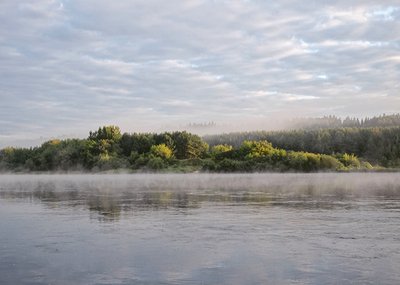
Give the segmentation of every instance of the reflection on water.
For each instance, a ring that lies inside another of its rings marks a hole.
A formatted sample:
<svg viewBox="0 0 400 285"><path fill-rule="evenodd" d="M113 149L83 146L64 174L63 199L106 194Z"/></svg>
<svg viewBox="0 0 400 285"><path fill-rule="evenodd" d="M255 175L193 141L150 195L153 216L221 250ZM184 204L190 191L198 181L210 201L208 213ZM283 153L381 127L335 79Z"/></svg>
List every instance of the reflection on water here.
<svg viewBox="0 0 400 285"><path fill-rule="evenodd" d="M396 174L311 174L158 175L0 175L0 284L245 284L399 284L400 242L398 231L400 224L400 176Z"/></svg>
<svg viewBox="0 0 400 285"><path fill-rule="evenodd" d="M39 202L46 206L51 208L58 207L82 207L90 211L98 213L100 220L112 221L119 218L122 211L126 215L135 211L148 211L172 209L191 209L200 208L204 204L208 205L212 203L222 204L232 207L238 206L269 207L277 206L304 209L323 209L344 208L357 207L354 196L347 196L342 192L333 192L329 195L321 196L314 196L309 193L309 188L305 194L289 195L273 195L267 192L233 192L209 191L200 193L196 192L174 192L170 191L158 192L133 192L113 193L109 190L99 189L90 189L90 191L81 191L75 190L63 192L61 191L55 191L51 184L47 184L45 187L41 186L42 190L35 190L31 192L23 191L4 191L0 192L0 198L6 200L18 199L22 201ZM388 197L380 197L380 199L388 200Z"/></svg>

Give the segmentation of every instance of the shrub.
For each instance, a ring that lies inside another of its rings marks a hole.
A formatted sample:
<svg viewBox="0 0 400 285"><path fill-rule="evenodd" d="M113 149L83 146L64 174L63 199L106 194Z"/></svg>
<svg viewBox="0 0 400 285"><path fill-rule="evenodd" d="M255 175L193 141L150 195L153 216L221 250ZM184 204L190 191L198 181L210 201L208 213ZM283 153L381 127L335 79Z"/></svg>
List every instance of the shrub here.
<svg viewBox="0 0 400 285"><path fill-rule="evenodd" d="M155 145L151 146L150 151L150 152L153 156L161 158L165 160L167 160L171 158L173 154L173 152L171 148L170 148L165 144L158 144L160 145Z"/></svg>
<svg viewBox="0 0 400 285"><path fill-rule="evenodd" d="M163 159L159 157L153 157L155 158L150 158L147 163L147 167L153 170L159 170L165 168L166 166Z"/></svg>

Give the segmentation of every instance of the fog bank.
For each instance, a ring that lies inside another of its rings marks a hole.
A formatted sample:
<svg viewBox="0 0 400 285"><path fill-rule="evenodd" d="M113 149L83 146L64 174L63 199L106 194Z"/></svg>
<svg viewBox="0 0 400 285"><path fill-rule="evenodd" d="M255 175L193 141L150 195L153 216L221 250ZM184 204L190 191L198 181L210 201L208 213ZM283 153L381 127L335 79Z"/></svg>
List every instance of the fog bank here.
<svg viewBox="0 0 400 285"><path fill-rule="evenodd" d="M200 173L196 174L81 174L61 175L57 174L51 175L0 175L0 192L19 191L36 191L47 190L64 192L68 191L97 191L113 194L132 192L156 192L161 191L184 192L189 193L194 191L251 192L260 192L273 195L318 196L332 195L338 197L343 196L366 197L371 196L400 197L400 173L340 173L286 174L269 173L261 174L205 174Z"/></svg>

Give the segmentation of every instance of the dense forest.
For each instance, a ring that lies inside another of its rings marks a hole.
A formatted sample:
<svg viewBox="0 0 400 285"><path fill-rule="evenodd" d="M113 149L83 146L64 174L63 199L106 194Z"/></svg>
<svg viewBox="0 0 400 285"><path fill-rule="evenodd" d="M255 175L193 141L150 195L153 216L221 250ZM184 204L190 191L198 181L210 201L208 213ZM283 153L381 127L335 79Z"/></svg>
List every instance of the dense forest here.
<svg viewBox="0 0 400 285"><path fill-rule="evenodd" d="M17 172L32 171L103 171L121 169L132 171L163 171L180 172L204 171L221 172L276 171L300 171L305 172L326 171L368 170L376 168L378 163L387 166L399 166L399 144L400 128L376 129L346 129L311 131L241 133L207 137L206 141L197 135L186 132L144 133L122 134L117 126L104 126L93 132L85 139L50 140L38 147L26 148L7 147L0 151L0 170ZM374 167L369 163L367 158L373 158Z"/></svg>
<svg viewBox="0 0 400 285"><path fill-rule="evenodd" d="M322 129L345 128L360 128L383 127L395 127L400 126L400 114L396 114L388 115L383 114L383 115L372 117L370 118L368 117L361 119L353 117L346 117L345 119L335 116L326 116L318 118L299 118L291 120L288 124L290 127L290 129L302 129L309 130Z"/></svg>
<svg viewBox="0 0 400 285"><path fill-rule="evenodd" d="M331 129L309 130L277 131L271 132L247 132L208 136L203 139L211 146L226 144L236 147L240 146L245 141L259 141L266 140L272 143L275 147L297 151L302 151L333 155L340 153L348 153L353 154L374 164L386 167L400 167L400 127L384 128L343 128Z"/></svg>

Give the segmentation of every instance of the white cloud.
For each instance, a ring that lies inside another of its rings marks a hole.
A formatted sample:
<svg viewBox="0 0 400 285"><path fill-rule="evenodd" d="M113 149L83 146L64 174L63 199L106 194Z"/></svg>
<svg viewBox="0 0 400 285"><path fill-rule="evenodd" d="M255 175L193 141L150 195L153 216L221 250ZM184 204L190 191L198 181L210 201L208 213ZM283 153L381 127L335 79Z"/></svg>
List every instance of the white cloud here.
<svg viewBox="0 0 400 285"><path fill-rule="evenodd" d="M319 74L321 75L317 75L318 80L319 79L326 80L328 79L328 76L324 74Z"/></svg>
<svg viewBox="0 0 400 285"><path fill-rule="evenodd" d="M367 14L368 17L371 17L375 19L375 20L392 21L396 20L396 18L395 14L399 12L400 11L400 7L391 6L387 6L387 7L376 9L374 9L368 13Z"/></svg>
<svg viewBox="0 0 400 285"><path fill-rule="evenodd" d="M321 46L328 47L341 46L341 47L345 46L349 48L362 48L379 47L383 47L388 46L391 44L389 42L375 41L360 40L350 41L349 41L348 41L326 40L316 45Z"/></svg>
<svg viewBox="0 0 400 285"><path fill-rule="evenodd" d="M239 115L243 119L284 112L288 114L303 113L321 115L332 111L339 115L373 115L400 108L398 99L399 57L399 7L395 0L361 0L307 3L303 1L216 1L206 0L184 1L175 0L119 1L94 0L76 1L38 0L33 4L25 1L3 0L0 4L0 100L0 132L19 139L21 134L45 136L73 131L85 135L89 129L108 122L123 125L130 131L155 128L159 122L171 120L181 123L212 120L223 123Z"/></svg>
<svg viewBox="0 0 400 285"><path fill-rule="evenodd" d="M290 93L284 94L286 93L282 94L282 97L284 101L290 101L288 102L295 101L301 101L314 100L319 99L319 97L310 95L291 94Z"/></svg>
<svg viewBox="0 0 400 285"><path fill-rule="evenodd" d="M266 91L262 90L259 90L255 91L250 91L245 94L247 94L246 97L263 97L272 96L278 94L278 92L274 91Z"/></svg>

